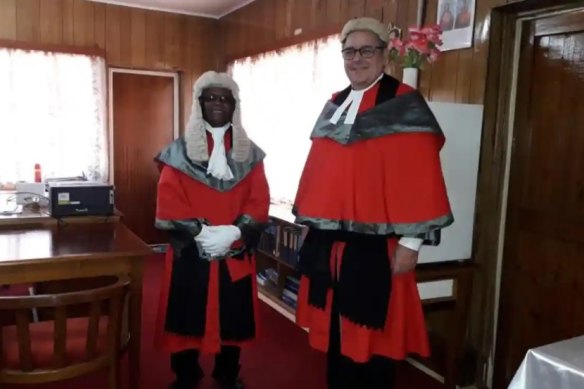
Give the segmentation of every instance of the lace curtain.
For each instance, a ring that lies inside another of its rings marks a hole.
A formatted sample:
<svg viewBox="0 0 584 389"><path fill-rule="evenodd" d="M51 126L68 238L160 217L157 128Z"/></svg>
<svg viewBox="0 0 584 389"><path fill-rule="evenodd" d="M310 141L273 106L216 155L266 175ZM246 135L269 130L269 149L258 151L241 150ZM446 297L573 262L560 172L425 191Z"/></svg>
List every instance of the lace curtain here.
<svg viewBox="0 0 584 389"><path fill-rule="evenodd" d="M300 175L310 147L309 135L326 101L334 92L342 89L348 85L341 56L341 46L338 36L331 36L323 39L252 57L240 59L230 65L230 72L239 85L242 104L242 116L243 124L248 134L267 154L265 167L273 202L289 204L294 200Z"/></svg>
<svg viewBox="0 0 584 389"><path fill-rule="evenodd" d="M84 55L0 48L0 184L13 183L20 180L32 181L34 177L34 167L36 163L41 164L43 178L80 176L85 175L89 180L108 181L108 150L105 105L105 62L103 58Z"/></svg>

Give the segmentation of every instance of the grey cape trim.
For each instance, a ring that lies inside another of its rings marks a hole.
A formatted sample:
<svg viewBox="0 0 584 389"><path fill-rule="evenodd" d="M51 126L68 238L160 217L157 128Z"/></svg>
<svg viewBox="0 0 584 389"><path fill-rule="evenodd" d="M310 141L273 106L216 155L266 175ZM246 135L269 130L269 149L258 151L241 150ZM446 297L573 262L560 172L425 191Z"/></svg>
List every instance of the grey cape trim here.
<svg viewBox="0 0 584 389"><path fill-rule="evenodd" d="M241 231L243 240L248 249L253 251L257 246L261 237L261 235L266 225L256 220L251 216L247 214L243 214L235 220L233 224L238 227Z"/></svg>
<svg viewBox="0 0 584 389"><path fill-rule="evenodd" d="M354 124L345 124L346 111L341 117L337 124L330 123L330 119L337 109L338 105L330 101L326 103L311 133L311 138L330 138L341 144L348 144L392 134L412 132L428 132L443 135L442 131L434 115L423 97L419 92L415 91L404 95L399 96L378 105L367 111L357 115Z"/></svg>
<svg viewBox="0 0 584 389"><path fill-rule="evenodd" d="M248 226L252 228L263 229L264 225L256 220L251 216L247 214L243 214L237 218L234 223L234 225L238 226L240 228L244 226Z"/></svg>
<svg viewBox="0 0 584 389"><path fill-rule="evenodd" d="M247 159L243 162L238 162L233 159L231 149L227 154L227 162L234 176L233 180L221 180L207 174L207 163L194 161L187 156L186 151L185 142L183 138L179 138L172 143L159 154L155 159L172 167L186 174L192 178L212 188L221 192L229 191L245 178L253 169L253 168L265 158L265 153L256 145L252 141L250 152Z"/></svg>
<svg viewBox="0 0 584 389"><path fill-rule="evenodd" d="M451 213L435 219L418 223L399 223L395 224L385 223L366 223L344 220L335 220L302 216L296 218L295 223L304 225L321 230L337 230L374 235L388 235L393 234L401 236L415 237L419 237L429 241L436 240L436 231L453 223L454 219Z"/></svg>
<svg viewBox="0 0 584 389"><path fill-rule="evenodd" d="M166 220L155 218L155 228L166 231L179 231L186 232L190 234L194 237L198 235L202 229L202 225L209 223L204 219L197 219L175 220Z"/></svg>

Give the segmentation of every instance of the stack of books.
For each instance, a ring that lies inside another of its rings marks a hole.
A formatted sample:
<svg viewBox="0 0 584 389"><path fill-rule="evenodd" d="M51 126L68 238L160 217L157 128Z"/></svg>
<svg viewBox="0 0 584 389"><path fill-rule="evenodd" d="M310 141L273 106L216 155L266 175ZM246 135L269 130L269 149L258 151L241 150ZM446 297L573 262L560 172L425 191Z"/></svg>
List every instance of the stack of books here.
<svg viewBox="0 0 584 389"><path fill-rule="evenodd" d="M296 308L298 295L299 284L299 280L297 277L290 276L286 277L284 288L282 292L282 298L281 296L282 301L294 309Z"/></svg>

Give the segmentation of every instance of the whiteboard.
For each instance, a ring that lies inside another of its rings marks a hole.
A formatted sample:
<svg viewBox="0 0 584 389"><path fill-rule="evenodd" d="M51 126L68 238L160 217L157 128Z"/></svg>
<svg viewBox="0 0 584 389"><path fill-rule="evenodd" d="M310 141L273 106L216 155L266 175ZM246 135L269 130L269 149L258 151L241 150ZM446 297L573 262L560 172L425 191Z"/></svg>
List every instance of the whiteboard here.
<svg viewBox="0 0 584 389"><path fill-rule="evenodd" d="M446 136L446 142L440 154L445 181L452 211L455 221L451 226L441 230L441 243L437 246L423 246L420 252L419 263L429 263L471 259L475 213L476 193L480 152L483 111L483 105L427 102Z"/></svg>

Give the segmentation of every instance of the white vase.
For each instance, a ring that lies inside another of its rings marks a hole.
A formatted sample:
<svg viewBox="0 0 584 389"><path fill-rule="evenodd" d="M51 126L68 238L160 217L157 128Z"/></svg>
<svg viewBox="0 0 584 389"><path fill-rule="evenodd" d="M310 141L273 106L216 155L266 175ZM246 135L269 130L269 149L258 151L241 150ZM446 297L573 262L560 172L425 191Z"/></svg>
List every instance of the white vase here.
<svg viewBox="0 0 584 389"><path fill-rule="evenodd" d="M409 67L403 69L403 73L402 82L412 87L413 88L417 89L418 85L419 69L417 68L413 68Z"/></svg>

